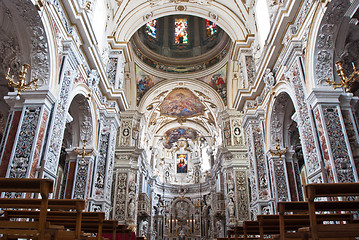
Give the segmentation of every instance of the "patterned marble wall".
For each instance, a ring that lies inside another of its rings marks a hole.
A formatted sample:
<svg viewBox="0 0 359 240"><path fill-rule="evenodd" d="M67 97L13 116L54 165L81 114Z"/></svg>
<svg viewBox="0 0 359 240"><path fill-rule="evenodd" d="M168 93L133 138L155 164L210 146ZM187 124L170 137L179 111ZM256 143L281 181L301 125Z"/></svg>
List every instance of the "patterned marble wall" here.
<svg viewBox="0 0 359 240"><path fill-rule="evenodd" d="M350 149L344 136L342 125L342 122L339 115L338 109L336 105L322 105L324 120L326 127L329 139L329 143L331 148L331 151L333 158L335 169L335 173L337 176L337 182L355 182L355 178L349 154L348 153L348 149Z"/></svg>
<svg viewBox="0 0 359 240"><path fill-rule="evenodd" d="M16 178L23 178L28 177L28 172L31 167L31 157L32 147L34 144L35 137L37 126L39 123L41 108L39 107L25 107L21 125L20 132L17 139L15 153L14 157L10 165L10 170L9 177Z"/></svg>

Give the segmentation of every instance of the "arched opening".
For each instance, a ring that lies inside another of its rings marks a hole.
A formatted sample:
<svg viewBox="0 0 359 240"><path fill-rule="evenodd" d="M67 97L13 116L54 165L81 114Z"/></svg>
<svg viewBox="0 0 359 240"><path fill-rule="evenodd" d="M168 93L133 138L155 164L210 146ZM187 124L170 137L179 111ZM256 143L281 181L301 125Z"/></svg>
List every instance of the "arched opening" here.
<svg viewBox="0 0 359 240"><path fill-rule="evenodd" d="M285 92L281 92L276 96L271 119L271 148L275 149L279 144L282 148L286 147L284 162L282 167L286 179L281 179L288 188L281 191L288 191L287 196L282 196L282 200L287 201L304 201L304 187L306 184L306 173L301 144L300 137L297 125L297 121L298 121L293 103L289 95Z"/></svg>
<svg viewBox="0 0 359 240"><path fill-rule="evenodd" d="M78 157L78 153L86 144L86 147L92 146L92 131L93 133L92 119L88 100L83 94L78 94L73 99L70 105L67 116L67 122L62 143L61 151L57 175L58 176L55 189L55 197L58 198L70 199L74 197L74 184L77 166Z"/></svg>

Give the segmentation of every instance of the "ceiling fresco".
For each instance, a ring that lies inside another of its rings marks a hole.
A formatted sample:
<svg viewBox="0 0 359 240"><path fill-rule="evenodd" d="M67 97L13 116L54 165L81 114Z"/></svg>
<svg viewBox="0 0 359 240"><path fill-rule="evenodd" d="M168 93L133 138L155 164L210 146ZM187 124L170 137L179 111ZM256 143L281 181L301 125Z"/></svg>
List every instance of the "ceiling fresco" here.
<svg viewBox="0 0 359 240"><path fill-rule="evenodd" d="M137 96L137 103L138 105L140 101L146 92L157 83L163 79L147 73L139 67L136 64L136 76Z"/></svg>
<svg viewBox="0 0 359 240"><path fill-rule="evenodd" d="M174 144L175 143L181 138L195 140L197 140L198 136L198 132L195 130L191 128L185 127L180 127L176 128L173 128L165 132L165 137L166 141L164 145L166 149L171 149Z"/></svg>
<svg viewBox="0 0 359 240"><path fill-rule="evenodd" d="M215 89L217 93L221 96L225 104L226 104L227 100L227 75L227 66L226 64L223 68L216 72L210 75L199 79L200 80L207 83L208 84L213 88Z"/></svg>
<svg viewBox="0 0 359 240"><path fill-rule="evenodd" d="M161 115L166 116L180 118L187 118L204 114L205 106L201 102L197 96L195 96L193 92L186 88L178 88L171 91L166 97L163 102L160 106L160 111Z"/></svg>
<svg viewBox="0 0 359 240"><path fill-rule="evenodd" d="M214 73L204 77L197 79L204 82L210 85L222 98L226 105L227 99L227 64L218 71ZM137 97L137 106L145 94L145 93L160 81L164 80L163 78L155 76L146 72L138 66L136 64L136 75ZM192 96L191 98L195 97L192 92Z"/></svg>

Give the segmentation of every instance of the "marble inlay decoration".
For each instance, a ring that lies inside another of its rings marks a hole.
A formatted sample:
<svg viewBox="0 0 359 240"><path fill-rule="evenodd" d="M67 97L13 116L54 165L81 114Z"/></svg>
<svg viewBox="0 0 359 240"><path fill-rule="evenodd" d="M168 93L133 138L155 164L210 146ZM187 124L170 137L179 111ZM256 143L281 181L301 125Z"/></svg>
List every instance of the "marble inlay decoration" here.
<svg viewBox="0 0 359 240"><path fill-rule="evenodd" d="M336 170L336 174L339 182L355 182L353 170L348 153L349 146L347 146L342 127L337 107L334 105L323 105L323 111L324 119L328 134L329 139L335 166Z"/></svg>
<svg viewBox="0 0 359 240"><path fill-rule="evenodd" d="M40 107L25 107L24 112L23 118L22 120L20 132L17 140L15 154L10 167L10 173L9 177L14 178L23 178L27 177L28 171L31 163L30 160L32 149L34 142L37 127L40 115L41 109Z"/></svg>

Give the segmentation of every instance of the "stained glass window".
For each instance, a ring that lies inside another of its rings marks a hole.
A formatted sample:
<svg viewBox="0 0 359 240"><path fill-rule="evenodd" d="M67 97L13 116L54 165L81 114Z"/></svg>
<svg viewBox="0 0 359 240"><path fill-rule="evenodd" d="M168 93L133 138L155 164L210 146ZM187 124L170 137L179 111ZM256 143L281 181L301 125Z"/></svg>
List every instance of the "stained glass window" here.
<svg viewBox="0 0 359 240"><path fill-rule="evenodd" d="M188 28L187 22L187 18L175 18L175 44L186 44L188 43L187 26Z"/></svg>
<svg viewBox="0 0 359 240"><path fill-rule="evenodd" d="M147 34L154 38L156 38L157 26L157 20L155 19L147 23L146 24L146 30Z"/></svg>
<svg viewBox="0 0 359 240"><path fill-rule="evenodd" d="M207 37L211 36L217 32L217 25L214 23L208 20L206 20L206 29Z"/></svg>

